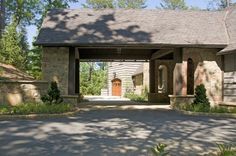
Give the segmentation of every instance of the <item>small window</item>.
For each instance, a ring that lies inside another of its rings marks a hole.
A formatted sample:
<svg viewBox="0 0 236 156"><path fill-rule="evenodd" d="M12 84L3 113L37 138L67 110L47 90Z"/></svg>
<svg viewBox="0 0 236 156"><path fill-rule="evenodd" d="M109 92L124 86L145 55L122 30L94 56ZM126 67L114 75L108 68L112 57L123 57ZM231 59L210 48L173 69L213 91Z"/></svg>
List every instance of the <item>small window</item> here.
<svg viewBox="0 0 236 156"><path fill-rule="evenodd" d="M168 74L167 67L164 65L160 65L158 69L158 93L166 93L167 91L167 81L168 77L167 72Z"/></svg>

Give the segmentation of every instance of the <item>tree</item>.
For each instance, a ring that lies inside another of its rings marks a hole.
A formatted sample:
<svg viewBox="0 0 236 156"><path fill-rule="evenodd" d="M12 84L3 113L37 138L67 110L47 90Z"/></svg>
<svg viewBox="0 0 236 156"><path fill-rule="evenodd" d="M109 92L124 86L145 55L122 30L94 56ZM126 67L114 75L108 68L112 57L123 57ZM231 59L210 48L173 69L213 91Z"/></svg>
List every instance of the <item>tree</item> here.
<svg viewBox="0 0 236 156"><path fill-rule="evenodd" d="M180 10L187 10L188 8L185 2L185 0L162 0L162 2L160 4L163 9Z"/></svg>
<svg viewBox="0 0 236 156"><path fill-rule="evenodd" d="M80 1L78 0L38 0L37 13L37 14L39 18L36 18L36 24L39 30L39 28L40 28L44 18L45 18L46 14L49 11L47 10L58 8L56 9L67 8L69 7L69 3L75 3Z"/></svg>
<svg viewBox="0 0 236 156"><path fill-rule="evenodd" d="M208 4L208 10L220 10L224 9L229 6L233 4L232 0L211 0Z"/></svg>
<svg viewBox="0 0 236 156"><path fill-rule="evenodd" d="M0 9L0 39L1 39L5 26L5 0L0 0L0 6L1 4Z"/></svg>
<svg viewBox="0 0 236 156"><path fill-rule="evenodd" d="M28 51L27 56L27 60L26 67L27 73L34 77L34 78L39 79L40 79L42 75L41 72L41 60L42 56L41 54L42 50L41 47L37 46L34 47L30 50Z"/></svg>
<svg viewBox="0 0 236 156"><path fill-rule="evenodd" d="M0 61L5 63L14 65L15 66L20 69L25 69L26 56L26 52L25 50L27 46L27 45L25 42L25 37L22 33L17 31L17 24L14 22L11 23L11 24L6 27L6 30L3 35L1 41L0 57ZM24 45L23 43L24 41Z"/></svg>
<svg viewBox="0 0 236 156"><path fill-rule="evenodd" d="M82 5L84 6L82 7L95 9L110 8L115 8L114 0L86 0L86 3Z"/></svg>
<svg viewBox="0 0 236 156"><path fill-rule="evenodd" d="M105 68L103 69L96 63L87 62L83 62L81 63L80 64L80 92L84 95L100 95L101 89L105 87L106 87L107 83L107 67L103 67ZM92 73L91 71L91 67L92 67ZM93 66L91 66L92 64Z"/></svg>
<svg viewBox="0 0 236 156"><path fill-rule="evenodd" d="M121 8L126 8L139 9L144 8L147 6L145 4L146 0L118 0L118 7Z"/></svg>
<svg viewBox="0 0 236 156"><path fill-rule="evenodd" d="M145 5L146 0L86 0L86 3L82 5L86 8L98 9L111 8L127 8L138 9L147 7Z"/></svg>
<svg viewBox="0 0 236 156"><path fill-rule="evenodd" d="M38 11L37 7L40 0L5 0L6 16L6 22L9 24L12 20L16 20L14 21L17 26L20 25L24 25L22 26L33 24L35 21L36 16L38 12Z"/></svg>

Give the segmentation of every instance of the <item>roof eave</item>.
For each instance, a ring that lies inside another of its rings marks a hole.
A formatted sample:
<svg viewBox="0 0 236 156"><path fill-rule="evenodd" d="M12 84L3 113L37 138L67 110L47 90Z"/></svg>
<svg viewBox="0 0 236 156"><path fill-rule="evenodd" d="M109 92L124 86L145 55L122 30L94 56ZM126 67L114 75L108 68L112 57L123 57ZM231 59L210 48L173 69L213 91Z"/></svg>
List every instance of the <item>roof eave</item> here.
<svg viewBox="0 0 236 156"><path fill-rule="evenodd" d="M168 47L179 48L183 47L190 48L224 48L228 45L226 44L176 44L158 43L129 43L125 44L121 43L120 44L110 43L54 43L38 42L34 42L33 45L35 46L52 47L80 47L82 48L87 47L85 48L94 47L133 47L156 48L164 48Z"/></svg>

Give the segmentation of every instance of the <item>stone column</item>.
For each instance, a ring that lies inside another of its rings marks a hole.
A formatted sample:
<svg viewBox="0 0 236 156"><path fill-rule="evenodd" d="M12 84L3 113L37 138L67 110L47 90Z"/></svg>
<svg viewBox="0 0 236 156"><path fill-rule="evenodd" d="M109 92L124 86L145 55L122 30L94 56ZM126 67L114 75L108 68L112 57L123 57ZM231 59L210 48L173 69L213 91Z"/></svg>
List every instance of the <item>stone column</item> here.
<svg viewBox="0 0 236 156"><path fill-rule="evenodd" d="M65 47L43 47L42 62L42 72L43 80L51 82L51 81L55 81L57 82L62 95L68 95L68 82L69 54L69 48Z"/></svg>

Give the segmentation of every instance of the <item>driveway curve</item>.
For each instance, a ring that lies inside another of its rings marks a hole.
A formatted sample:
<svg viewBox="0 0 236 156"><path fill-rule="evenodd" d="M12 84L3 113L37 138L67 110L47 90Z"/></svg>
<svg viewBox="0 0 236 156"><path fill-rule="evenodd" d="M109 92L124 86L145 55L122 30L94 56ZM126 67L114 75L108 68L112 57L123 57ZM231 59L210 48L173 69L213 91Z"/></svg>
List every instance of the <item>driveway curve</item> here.
<svg viewBox="0 0 236 156"><path fill-rule="evenodd" d="M0 155L14 156L18 155L47 156L51 155L60 156L72 155L81 156L117 156L124 155L131 156L148 155L148 149L153 145L157 143L163 143L167 144L171 155L192 155L203 154L207 152L216 150L215 142L228 143L236 142L236 119L228 118L193 116L183 115L171 110L158 109L156 110L92 110L79 112L75 117L29 120L0 121Z"/></svg>

